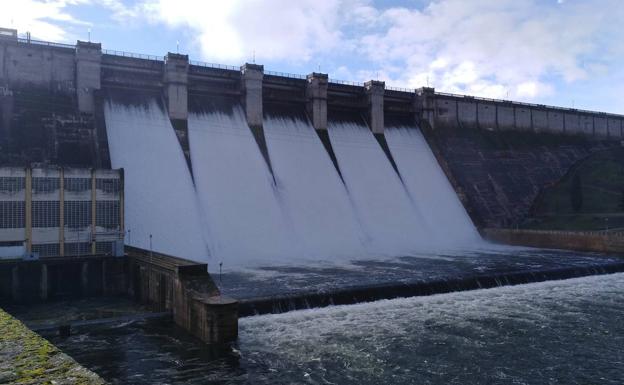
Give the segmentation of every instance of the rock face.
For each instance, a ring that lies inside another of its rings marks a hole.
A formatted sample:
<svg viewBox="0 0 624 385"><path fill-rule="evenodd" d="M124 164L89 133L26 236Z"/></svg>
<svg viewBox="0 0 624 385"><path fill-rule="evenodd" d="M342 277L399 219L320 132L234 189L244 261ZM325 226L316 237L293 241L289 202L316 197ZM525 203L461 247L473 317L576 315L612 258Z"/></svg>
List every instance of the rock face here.
<svg viewBox="0 0 624 385"><path fill-rule="evenodd" d="M426 123L422 125L429 142L467 209L474 222L481 227L513 227L523 222L528 216L535 199L543 189L555 183L563 177L574 164L594 153L619 146L621 142L614 140L597 140L581 136L515 131L504 131L469 128L456 125L438 125L432 130Z"/></svg>
<svg viewBox="0 0 624 385"><path fill-rule="evenodd" d="M41 384L54 384L61 385L68 384L105 385L105 381L94 373L84 368L49 342L30 330L23 324L0 309L0 346L0 383Z"/></svg>

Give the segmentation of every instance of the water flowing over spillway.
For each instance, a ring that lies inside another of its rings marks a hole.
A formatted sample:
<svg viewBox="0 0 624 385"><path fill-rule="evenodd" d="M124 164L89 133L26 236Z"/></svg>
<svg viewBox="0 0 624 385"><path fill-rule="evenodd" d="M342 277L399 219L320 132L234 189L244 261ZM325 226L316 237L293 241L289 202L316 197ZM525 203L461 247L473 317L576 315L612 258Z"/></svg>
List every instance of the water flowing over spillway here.
<svg viewBox="0 0 624 385"><path fill-rule="evenodd" d="M431 249L437 243L427 225L422 219L417 209L412 203L398 176L371 132L363 123L343 121L329 122L329 136L346 184L364 228L371 240L369 246L373 252L389 255L402 255L419 250Z"/></svg>
<svg viewBox="0 0 624 385"><path fill-rule="evenodd" d="M344 256L351 257L361 256L365 252L362 241L364 237L351 205L347 191L314 129L307 120L296 117L269 117L264 119L264 127L278 188L305 258L332 258Z"/></svg>
<svg viewBox="0 0 624 385"><path fill-rule="evenodd" d="M189 114L188 125L192 177L166 112L153 99L142 105L124 104L111 99L104 108L113 167L123 167L126 171L126 219L129 244L149 248L149 234L155 250L202 261L213 255L212 262L222 262L226 269L263 264L408 255L442 248L475 246L482 242L475 229L419 130L414 127L391 127L386 130L386 139L397 167L396 171L364 121L329 121L329 137L337 162L336 167L322 142L303 112L284 111L266 114L263 129L272 170L268 166L248 125L242 108L237 102L204 105Z"/></svg>
<svg viewBox="0 0 624 385"><path fill-rule="evenodd" d="M125 180L125 201L126 243L146 249L150 249L150 233L152 237L152 246L154 250L198 261L207 261L209 254L205 239L202 221L192 180L185 159L166 112L152 98L144 105L130 105L109 101L105 103L104 110L112 168L124 168Z"/></svg>
<svg viewBox="0 0 624 385"><path fill-rule="evenodd" d="M280 206L269 170L248 127L243 111L239 106L235 106L229 111L208 111L200 113L192 113L189 117L189 137L194 176L198 195L211 230L213 250L215 257L227 267L256 260L278 260L287 256L296 257L293 253L296 246L286 219Z"/></svg>
<svg viewBox="0 0 624 385"><path fill-rule="evenodd" d="M429 228L436 234L438 239L442 239L447 246L476 246L482 244L482 240L451 185L443 172L420 130L415 127L388 127L384 134L406 187L417 204L420 212Z"/></svg>

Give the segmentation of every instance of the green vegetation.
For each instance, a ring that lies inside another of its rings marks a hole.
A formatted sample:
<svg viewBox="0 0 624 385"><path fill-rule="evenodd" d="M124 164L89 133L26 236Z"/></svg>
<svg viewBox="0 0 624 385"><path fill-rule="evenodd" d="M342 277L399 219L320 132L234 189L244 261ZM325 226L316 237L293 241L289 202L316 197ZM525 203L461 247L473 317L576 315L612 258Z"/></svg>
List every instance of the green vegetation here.
<svg viewBox="0 0 624 385"><path fill-rule="evenodd" d="M595 154L577 164L565 177L553 186L544 190L535 203L533 209L533 215L524 227L543 229L582 230L600 230L618 228L624 228L624 148L618 148Z"/></svg>
<svg viewBox="0 0 624 385"><path fill-rule="evenodd" d="M20 322L6 313L0 310L0 364L0 383L23 384L56 384L60 385L67 384L101 385L106 384L98 376L82 367L68 356L64 354L49 342L30 330Z"/></svg>

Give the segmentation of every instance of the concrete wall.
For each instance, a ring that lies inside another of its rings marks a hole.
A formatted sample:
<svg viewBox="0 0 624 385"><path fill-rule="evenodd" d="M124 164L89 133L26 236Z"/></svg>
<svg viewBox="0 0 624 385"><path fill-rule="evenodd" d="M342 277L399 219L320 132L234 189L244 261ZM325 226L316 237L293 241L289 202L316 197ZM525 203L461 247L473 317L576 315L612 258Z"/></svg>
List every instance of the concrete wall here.
<svg viewBox="0 0 624 385"><path fill-rule="evenodd" d="M602 115L595 115L593 116L594 126L594 135L597 137L608 137L607 121L608 119L606 116Z"/></svg>
<svg viewBox="0 0 624 385"><path fill-rule="evenodd" d="M48 47L32 44L19 44L0 40L0 82L13 87L22 85L37 86L55 90L73 91L75 87L75 59L74 50L68 48Z"/></svg>
<svg viewBox="0 0 624 385"><path fill-rule="evenodd" d="M547 110L539 108L532 108L531 111L532 122L533 130L536 132L544 132L549 131L549 127L548 114Z"/></svg>
<svg viewBox="0 0 624 385"><path fill-rule="evenodd" d="M478 124L480 128L487 129L497 129L497 107L495 104L491 103L478 102L477 105L478 113L477 111L478 119Z"/></svg>
<svg viewBox="0 0 624 385"><path fill-rule="evenodd" d="M465 98L457 100L457 104L458 118L459 122L468 126L475 126L477 123L477 105L474 99Z"/></svg>
<svg viewBox="0 0 624 385"><path fill-rule="evenodd" d="M547 113L548 126L547 131L555 133L563 133L565 129L563 116L563 112L548 110Z"/></svg>
<svg viewBox="0 0 624 385"><path fill-rule="evenodd" d="M457 101L453 98L448 98L436 97L434 100L435 109L434 113L435 115L436 123L440 123L444 125L457 125Z"/></svg>
<svg viewBox="0 0 624 385"><path fill-rule="evenodd" d="M578 113L568 112L563 113L564 120L565 132L572 134L576 134L583 133L581 129L580 122L580 118ZM592 134L590 131L590 135Z"/></svg>
<svg viewBox="0 0 624 385"><path fill-rule="evenodd" d="M525 131L533 130L533 126L532 109L526 106L515 106L514 109L516 125L516 128L520 130L527 130Z"/></svg>
<svg viewBox="0 0 624 385"><path fill-rule="evenodd" d="M594 134L594 116L589 114L579 114L579 132L587 136L593 136Z"/></svg>
<svg viewBox="0 0 624 385"><path fill-rule="evenodd" d="M497 107L497 125L499 129L504 130L509 129L513 129L516 127L515 120L515 114L513 106L508 106L502 105Z"/></svg>
<svg viewBox="0 0 624 385"><path fill-rule="evenodd" d="M622 136L622 121L621 119L613 118L608 118L608 136L612 138L621 138Z"/></svg>

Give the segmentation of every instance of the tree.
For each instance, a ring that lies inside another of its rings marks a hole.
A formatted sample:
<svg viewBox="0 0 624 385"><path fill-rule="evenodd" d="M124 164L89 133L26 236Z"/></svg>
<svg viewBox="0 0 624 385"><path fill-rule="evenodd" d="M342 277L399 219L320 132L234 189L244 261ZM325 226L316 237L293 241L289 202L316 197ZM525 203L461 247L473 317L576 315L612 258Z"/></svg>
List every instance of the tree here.
<svg viewBox="0 0 624 385"><path fill-rule="evenodd" d="M582 182L579 173L576 173L573 178L570 193L571 204L574 211L579 212L583 205L583 201Z"/></svg>

